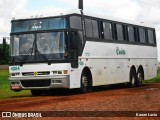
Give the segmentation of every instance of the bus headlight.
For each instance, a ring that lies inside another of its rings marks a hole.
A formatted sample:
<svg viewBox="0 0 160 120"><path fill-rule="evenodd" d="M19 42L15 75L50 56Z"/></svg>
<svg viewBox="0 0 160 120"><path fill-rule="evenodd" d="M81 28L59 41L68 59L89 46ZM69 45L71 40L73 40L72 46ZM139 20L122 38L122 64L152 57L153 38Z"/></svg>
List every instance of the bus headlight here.
<svg viewBox="0 0 160 120"><path fill-rule="evenodd" d="M54 76L55 75L57 75L66 74L64 75L68 74L68 70L64 70L62 71L53 71Z"/></svg>
<svg viewBox="0 0 160 120"><path fill-rule="evenodd" d="M20 76L20 73L12 73L9 75L14 76Z"/></svg>
<svg viewBox="0 0 160 120"><path fill-rule="evenodd" d="M56 75L62 74L62 71L53 71L53 74Z"/></svg>

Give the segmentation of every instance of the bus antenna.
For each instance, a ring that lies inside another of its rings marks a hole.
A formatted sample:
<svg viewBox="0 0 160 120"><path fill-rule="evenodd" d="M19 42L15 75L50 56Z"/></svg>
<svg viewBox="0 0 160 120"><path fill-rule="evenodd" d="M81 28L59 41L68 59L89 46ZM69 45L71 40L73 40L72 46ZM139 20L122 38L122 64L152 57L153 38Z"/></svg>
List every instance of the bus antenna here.
<svg viewBox="0 0 160 120"><path fill-rule="evenodd" d="M83 0L79 0L79 9L83 10Z"/></svg>

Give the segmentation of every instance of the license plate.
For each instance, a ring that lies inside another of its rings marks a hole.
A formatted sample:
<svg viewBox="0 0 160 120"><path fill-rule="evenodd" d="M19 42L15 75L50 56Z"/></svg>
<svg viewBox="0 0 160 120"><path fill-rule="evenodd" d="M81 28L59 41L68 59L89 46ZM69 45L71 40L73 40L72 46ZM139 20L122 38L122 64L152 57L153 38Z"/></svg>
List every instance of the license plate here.
<svg viewBox="0 0 160 120"><path fill-rule="evenodd" d="M20 86L10 86L12 87L10 88L15 90L20 89Z"/></svg>

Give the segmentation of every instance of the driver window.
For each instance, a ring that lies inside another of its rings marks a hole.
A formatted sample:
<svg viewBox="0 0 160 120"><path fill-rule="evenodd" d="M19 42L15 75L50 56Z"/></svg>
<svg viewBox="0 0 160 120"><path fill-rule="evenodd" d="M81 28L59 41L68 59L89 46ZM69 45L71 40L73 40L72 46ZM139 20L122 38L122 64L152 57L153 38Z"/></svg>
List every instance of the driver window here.
<svg viewBox="0 0 160 120"><path fill-rule="evenodd" d="M82 31L77 31L79 32L71 32L71 39L70 44L71 48L70 46L71 50L79 52L78 53L79 56L82 52L83 44L84 44L83 35Z"/></svg>
<svg viewBox="0 0 160 120"><path fill-rule="evenodd" d="M71 59L77 59L78 55L77 57L77 48L78 40L78 36L77 32L71 32L71 39L70 43L71 55Z"/></svg>
<svg viewBox="0 0 160 120"><path fill-rule="evenodd" d="M71 32L71 50L77 50L77 44L78 36L77 32Z"/></svg>

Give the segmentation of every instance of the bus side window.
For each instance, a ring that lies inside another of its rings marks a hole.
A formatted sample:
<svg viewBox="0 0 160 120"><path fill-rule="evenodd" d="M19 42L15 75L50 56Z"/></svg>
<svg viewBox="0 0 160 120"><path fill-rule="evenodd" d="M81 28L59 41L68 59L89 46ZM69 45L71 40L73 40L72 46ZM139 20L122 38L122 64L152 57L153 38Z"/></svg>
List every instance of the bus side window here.
<svg viewBox="0 0 160 120"><path fill-rule="evenodd" d="M70 26L71 28L80 29L81 31L82 27L81 17L77 16L71 16L70 19Z"/></svg>
<svg viewBox="0 0 160 120"><path fill-rule="evenodd" d="M123 27L121 24L116 24L117 37L117 40L122 41L124 40Z"/></svg>
<svg viewBox="0 0 160 120"><path fill-rule="evenodd" d="M128 26L127 27L128 38L129 42L135 42L135 34L134 27L130 25Z"/></svg>
<svg viewBox="0 0 160 120"><path fill-rule="evenodd" d="M147 31L148 35L147 33L148 37L148 40L149 44L154 44L155 42L154 38L154 34L153 30L148 29Z"/></svg>
<svg viewBox="0 0 160 120"><path fill-rule="evenodd" d="M99 34L98 23L96 20L86 19L85 20L85 27L86 33L86 37L91 38L99 38Z"/></svg>
<svg viewBox="0 0 160 120"><path fill-rule="evenodd" d="M104 38L107 39L112 40L112 27L111 23L107 22L103 22L103 30Z"/></svg>
<svg viewBox="0 0 160 120"><path fill-rule="evenodd" d="M95 38L99 38L99 34L98 23L96 20L92 20L92 25L93 37Z"/></svg>
<svg viewBox="0 0 160 120"><path fill-rule="evenodd" d="M114 40L117 40L117 36L116 25L114 22L112 25L113 30L112 28L112 31L113 35L112 36Z"/></svg>
<svg viewBox="0 0 160 120"><path fill-rule="evenodd" d="M93 38L92 25L92 23L91 19L85 19L85 27L86 33L86 37L91 38Z"/></svg>
<svg viewBox="0 0 160 120"><path fill-rule="evenodd" d="M138 29L139 35L140 44L141 43L146 43L146 40L145 29L141 27Z"/></svg>
<svg viewBox="0 0 160 120"><path fill-rule="evenodd" d="M128 41L127 30L127 26L126 25L122 25L123 31L124 41Z"/></svg>
<svg viewBox="0 0 160 120"><path fill-rule="evenodd" d="M103 21L100 21L99 24L100 33L99 31L100 35L100 36L103 40L104 38L104 32L103 25Z"/></svg>

